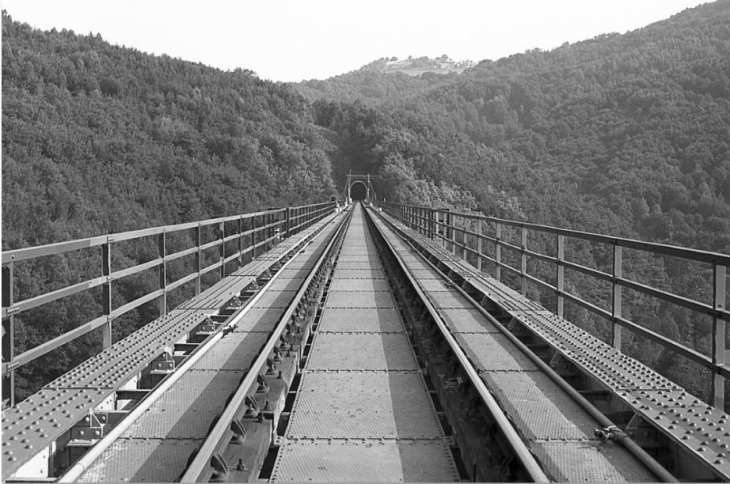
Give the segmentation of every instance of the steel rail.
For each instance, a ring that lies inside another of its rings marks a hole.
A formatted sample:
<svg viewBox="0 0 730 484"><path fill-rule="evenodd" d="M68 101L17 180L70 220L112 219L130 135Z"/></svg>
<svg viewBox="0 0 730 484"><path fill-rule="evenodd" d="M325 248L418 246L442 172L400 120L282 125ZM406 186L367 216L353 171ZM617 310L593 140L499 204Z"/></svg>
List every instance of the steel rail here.
<svg viewBox="0 0 730 484"><path fill-rule="evenodd" d="M499 426L512 449L527 473L534 482L550 482L550 480L518 434L478 374L461 347L450 332L437 311L423 292L415 279L390 242L378 228L373 224L385 242L422 302L438 327L449 346L469 378L474 387ZM368 211L369 217L372 212Z"/></svg>
<svg viewBox="0 0 730 484"><path fill-rule="evenodd" d="M463 296L485 317L521 351L595 420L605 428L617 428L613 422L601 412L547 364L531 350L500 322L496 319L462 288L455 284L451 287ZM679 482L675 477L622 431L618 430L615 433L615 440L622 445L656 476L664 482ZM422 256L423 260L447 280L451 280L447 275L427 258ZM402 237L410 247L420 254L418 250L407 237Z"/></svg>
<svg viewBox="0 0 730 484"><path fill-rule="evenodd" d="M217 331L211 338L196 349L183 363L176 371L166 378L132 409L126 417L73 465L56 481L60 483L73 482L80 477L99 456L107 449L176 382L226 334L230 328L234 328L264 294L269 287L273 284L281 273L296 257L306 250L308 244L323 232L320 231L284 263L281 267L251 299L221 327Z"/></svg>
<svg viewBox="0 0 730 484"><path fill-rule="evenodd" d="M179 482L196 482L211 466L210 461L222 442L229 440L232 434L231 423L239 412L245 400L274 347L278 343L283 331L296 311L299 303L304 297L310 285L323 263L329 255L333 246L350 219L351 211L341 222L328 244L310 272L269 338L259 355L251 365L244 379L214 427L209 433L193 460L185 471Z"/></svg>

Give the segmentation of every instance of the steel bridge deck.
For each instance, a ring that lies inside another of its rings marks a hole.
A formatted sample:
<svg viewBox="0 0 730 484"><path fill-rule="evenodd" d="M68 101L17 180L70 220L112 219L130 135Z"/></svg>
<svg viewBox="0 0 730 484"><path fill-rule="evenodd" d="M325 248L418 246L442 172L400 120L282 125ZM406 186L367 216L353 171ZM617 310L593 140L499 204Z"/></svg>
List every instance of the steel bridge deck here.
<svg viewBox="0 0 730 484"><path fill-rule="evenodd" d="M322 482L369 481L459 481L459 476L445 435L414 354L361 209L356 208L334 270L319 325L304 367L300 386L272 475L272 481Z"/></svg>
<svg viewBox="0 0 730 484"><path fill-rule="evenodd" d="M315 239L303 254L297 256L285 266L232 332L216 343L215 348L208 352L107 449L77 481L82 482L174 482L185 471L189 457L202 443L213 421L224 411L226 400L244 376L295 295L295 290L301 286L304 275L310 271L314 260L321 255L328 239L327 235L334 227L324 229L324 236ZM238 285L223 281L214 292L216 296L202 296L196 299L222 304L220 288L234 286L240 292ZM250 266L236 272L233 277L251 277L255 273ZM194 301L187 304L196 306L200 304Z"/></svg>
<svg viewBox="0 0 730 484"><path fill-rule="evenodd" d="M443 318L450 319L456 314L447 301L461 297L455 294L437 296L440 291L458 292L445 286L460 284L483 296L479 304L486 308L492 308L511 318L510 327L516 325L528 331L591 378L595 385L605 390L643 419L644 425L655 428L699 460L718 478L725 481L730 480L730 460L728 452L730 437L726 424L730 419L729 415L709 405L650 368L628 356L484 273L451 252L440 243L414 231L385 214L389 222L414 243L424 255L452 278L445 285L440 282L429 286L426 278L420 283L434 291L434 303L445 309ZM423 275L429 274L423 260L414 262Z"/></svg>
<svg viewBox="0 0 730 484"><path fill-rule="evenodd" d="M423 351L418 359L400 310L405 303L391 285L392 270L385 269L363 207L356 206L325 290L309 345L294 352L301 377L287 424L275 445L278 449L270 481L322 482L345 481L459 481L460 477L454 455L454 436L448 436L426 379L435 377L423 370ZM116 390L151 361L270 270L277 276L250 306L234 330L227 334L90 465L78 480L85 482L114 482L175 481L186 470L191 455L201 444L286 311L334 232L333 216L296 239L289 240L170 313L45 387L42 391L3 415L3 450L15 468L39 447L45 447L91 411L108 405ZM382 219L374 216L372 222L418 285L485 384L550 478L557 481L656 481L656 477L621 446L599 441L593 431L601 427L498 328ZM479 273L429 239L411 234L442 267L461 274L488 296L481 304L495 304L519 323L539 334L563 356L585 367L600 381L650 419L680 420L687 413L680 430L689 424L698 433L675 436L715 451L727 437L705 442L722 429L715 416L672 383L622 355L510 289ZM298 250L311 241L304 251L278 270L282 254ZM276 416L266 429L274 434ZM399 231L408 230L395 222Z"/></svg>
<svg viewBox="0 0 730 484"><path fill-rule="evenodd" d="M559 482L642 482L657 480L639 461L622 447L602 443L594 435L594 430L601 426L562 390L525 354L508 339L464 297L419 255L380 220L376 218L375 223L409 270L418 275L418 284L447 326L507 415L521 434L549 477Z"/></svg>

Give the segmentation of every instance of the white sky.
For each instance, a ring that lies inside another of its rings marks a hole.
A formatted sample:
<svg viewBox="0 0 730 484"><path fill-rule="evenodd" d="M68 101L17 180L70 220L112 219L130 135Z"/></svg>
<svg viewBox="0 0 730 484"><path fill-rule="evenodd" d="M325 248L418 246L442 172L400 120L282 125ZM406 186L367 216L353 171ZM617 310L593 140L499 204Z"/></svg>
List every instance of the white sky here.
<svg viewBox="0 0 730 484"><path fill-rule="evenodd" d="M572 43L610 32L624 33L667 18L685 9L709 2L696 0L205 0L1 0L2 7L16 20L44 30L67 28L78 34L100 33L106 41L158 55L164 54L228 70L239 67L253 70L263 79L298 82L303 79L322 79L351 71L382 57L435 57L445 54L455 60L494 60L533 48L549 50L568 41Z"/></svg>

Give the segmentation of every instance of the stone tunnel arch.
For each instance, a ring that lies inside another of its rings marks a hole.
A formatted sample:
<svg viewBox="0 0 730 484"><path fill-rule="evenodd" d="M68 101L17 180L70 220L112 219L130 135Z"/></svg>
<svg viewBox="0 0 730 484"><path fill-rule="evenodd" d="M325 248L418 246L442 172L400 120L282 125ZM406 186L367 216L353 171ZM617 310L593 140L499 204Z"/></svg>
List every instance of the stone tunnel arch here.
<svg viewBox="0 0 730 484"><path fill-rule="evenodd" d="M367 192L368 192L366 184L362 181L356 180L351 183L350 188L350 197L355 201L359 201L366 200L367 196Z"/></svg>

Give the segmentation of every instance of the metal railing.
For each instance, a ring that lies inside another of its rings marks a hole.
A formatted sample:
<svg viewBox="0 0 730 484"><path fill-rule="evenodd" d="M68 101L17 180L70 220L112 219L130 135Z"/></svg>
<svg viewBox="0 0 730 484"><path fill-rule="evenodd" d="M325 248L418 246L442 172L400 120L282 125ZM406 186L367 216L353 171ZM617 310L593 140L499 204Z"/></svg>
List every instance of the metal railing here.
<svg viewBox="0 0 730 484"><path fill-rule="evenodd" d="M176 225L164 226L2 252L2 320L3 328L2 351L3 399L10 399L10 406L15 404L14 373L20 367L98 328L102 328L102 350L112 345L112 323L114 319L152 301L157 301L160 316L167 314L167 293L193 282L195 294L200 294L203 276L218 269L221 278L225 277L227 264L234 263L240 268L245 256L253 259L278 241L305 229L333 212L338 206L337 200L323 203L275 209ZM101 286L102 315L79 325L75 328L19 354L15 354L15 316L72 295L86 292ZM16 282L14 272L17 264L49 256L68 254L97 247L101 250L101 264L99 276L19 300L14 299ZM157 270L159 281L158 288L117 307L113 306L112 287L117 280L150 270ZM112 264L114 245L124 241L137 241L150 237L156 238L158 251L156 259L115 270ZM168 264L185 257L193 257L192 271L173 281L169 281ZM192 246L172 253L168 249L168 239L173 234L187 233ZM208 230L215 234L214 240L204 243L202 237L203 230ZM210 264L204 265L206 251L218 253Z"/></svg>
<svg viewBox="0 0 730 484"><path fill-rule="evenodd" d="M712 371L711 389L712 405L724 409L725 382L730 376L728 357L726 322L730 321L730 312L727 308L727 280L730 255L666 245L523 222L506 220L475 214L459 213L448 210L389 203L382 203L382 209L414 230L433 240L439 240L453 252L482 271L484 263L492 265L494 278L501 281L507 272L519 278L521 294L526 295L531 282L553 294L557 297L556 312L559 317L564 317L564 304L567 300L611 322L610 344L621 349L621 327L625 328ZM712 322L712 341L709 355L673 340L642 325L623 315L623 287L711 318ZM663 257L678 258L704 264L711 269L712 291L710 304L625 278L624 249L631 249ZM565 259L567 241L586 241L601 245L610 256L611 271L607 272ZM609 309L588 301L566 287L566 269L610 285ZM528 272L528 261L541 261L552 265L554 285ZM553 254L547 254L528 249L528 241L537 235L552 237ZM508 230L518 242L510 243L505 235ZM469 238L476 243L468 244ZM488 247L491 254L485 253Z"/></svg>

